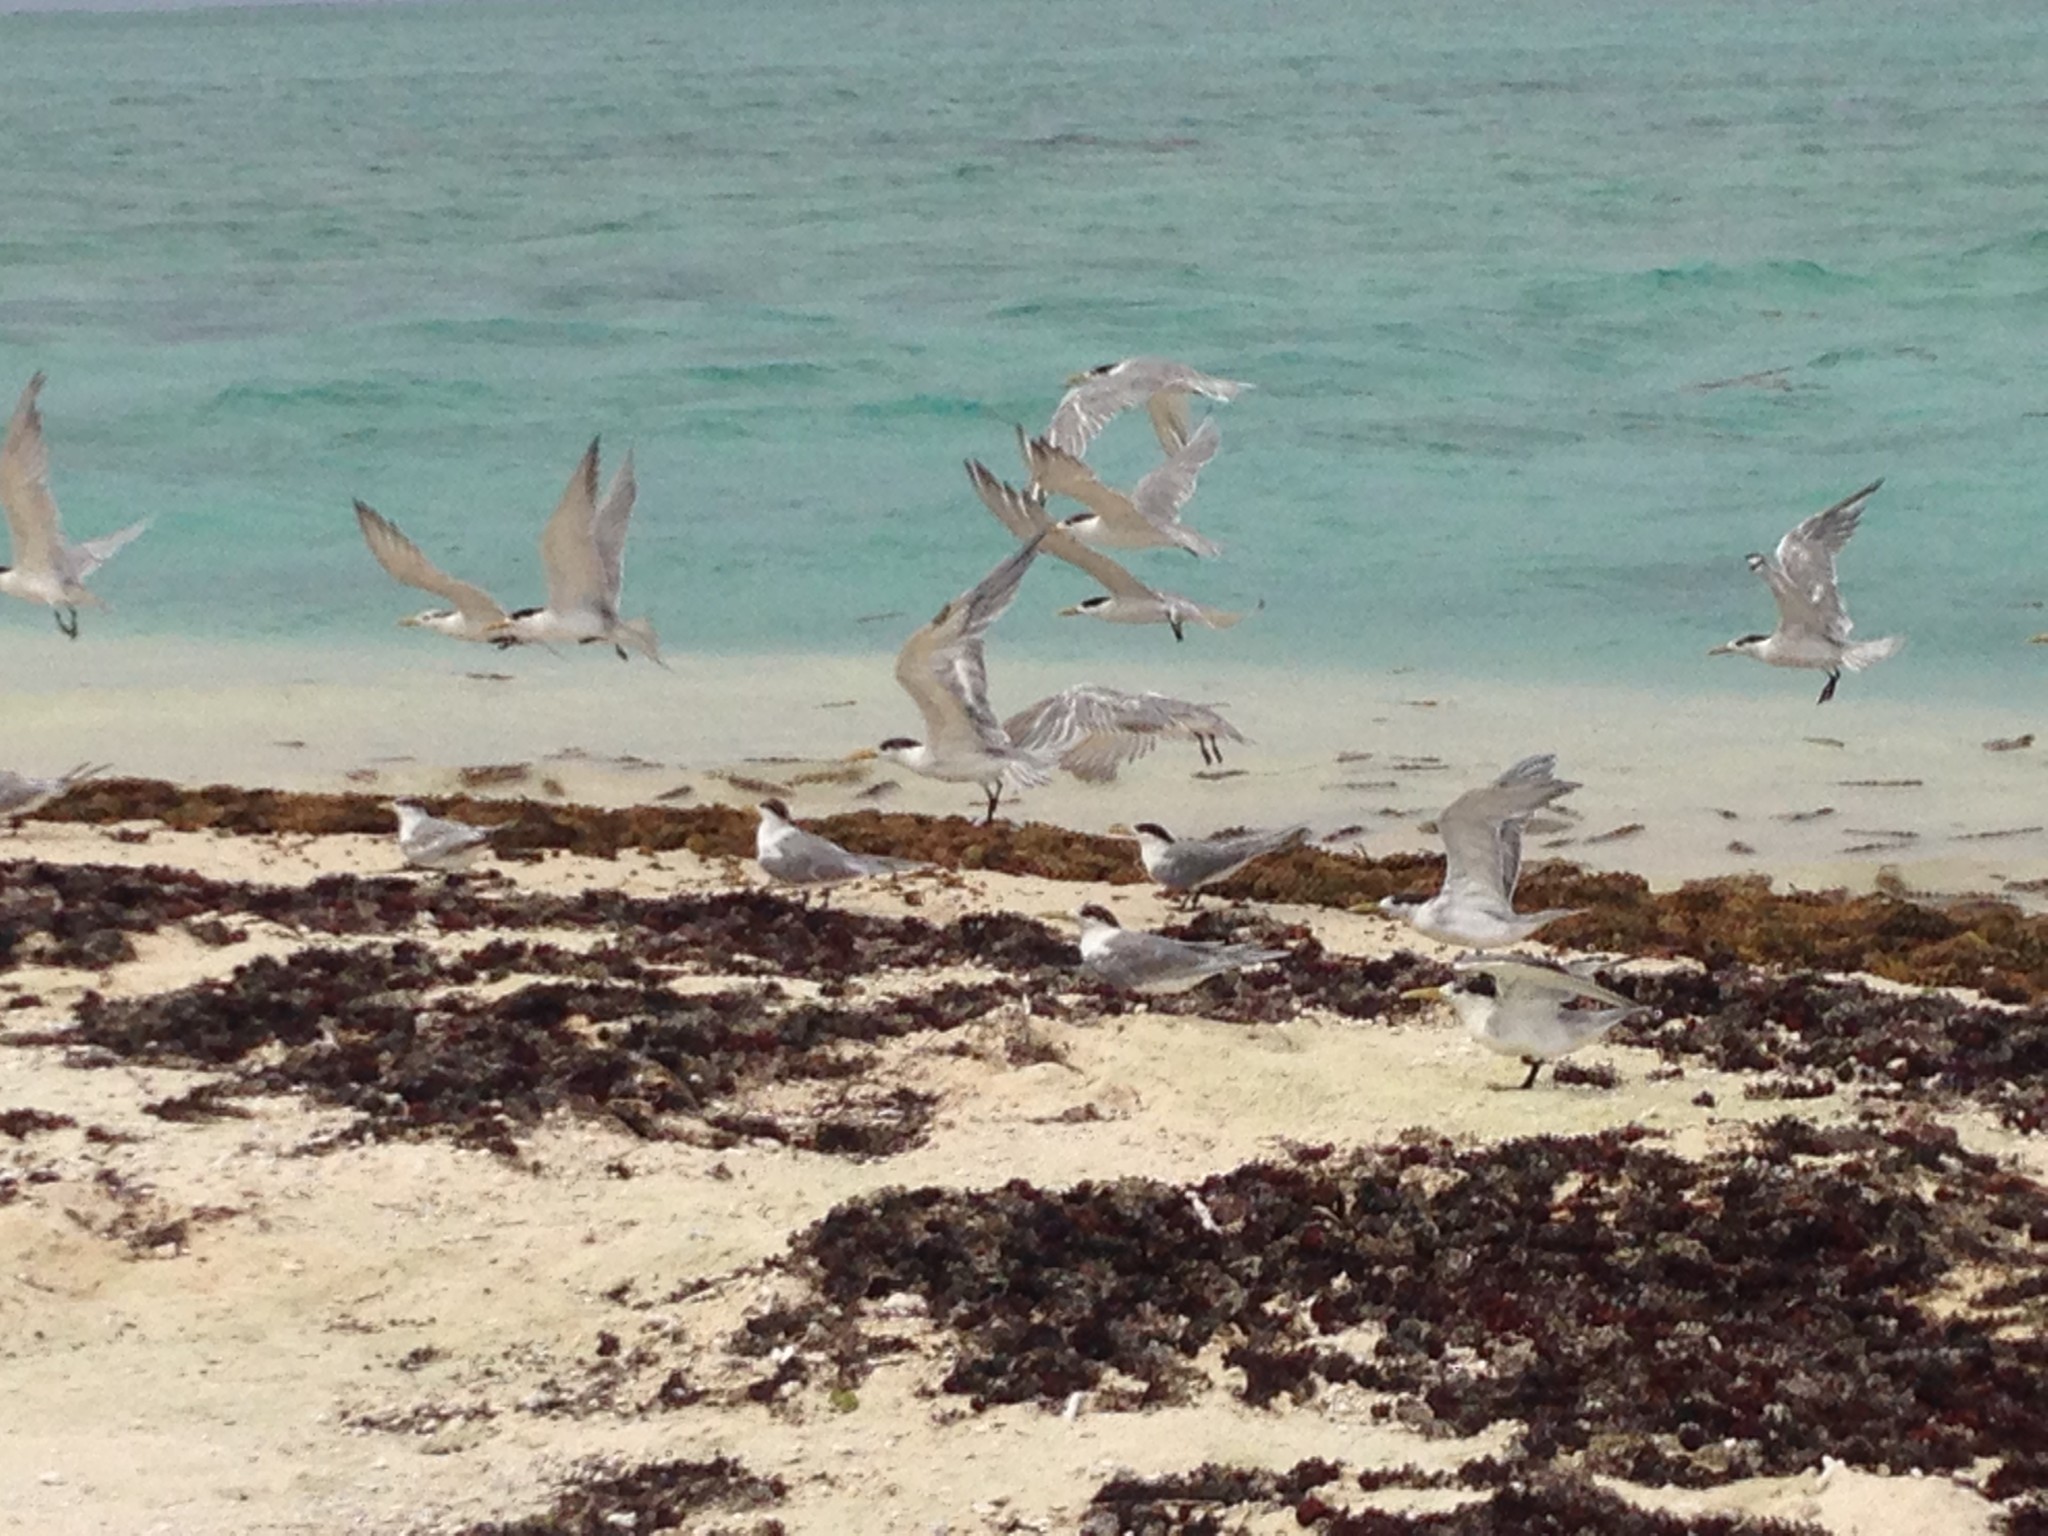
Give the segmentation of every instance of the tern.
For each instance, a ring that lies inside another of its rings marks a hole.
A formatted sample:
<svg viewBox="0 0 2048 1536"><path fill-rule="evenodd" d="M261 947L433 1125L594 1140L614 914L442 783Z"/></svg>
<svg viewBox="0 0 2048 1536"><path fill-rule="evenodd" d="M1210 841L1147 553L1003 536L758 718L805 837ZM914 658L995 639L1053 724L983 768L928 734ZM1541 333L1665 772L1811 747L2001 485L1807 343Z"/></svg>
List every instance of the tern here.
<svg viewBox="0 0 2048 1536"><path fill-rule="evenodd" d="M1004 732L1019 748L1052 757L1061 768L1088 783L1113 780L1121 764L1146 756L1162 739L1194 740L1206 764L1220 764L1222 740L1243 743L1248 741L1215 707L1149 692L1135 694L1100 685L1079 683L1025 707L1003 723Z"/></svg>
<svg viewBox="0 0 2048 1536"><path fill-rule="evenodd" d="M147 518L109 535L75 544L66 540L49 483L48 454L37 400L47 376L38 371L23 390L0 447L0 505L4 505L11 543L12 566L0 566L0 592L51 607L58 629L71 639L77 639L79 606L104 606L83 584L85 579L150 526Z"/></svg>
<svg viewBox="0 0 2048 1536"><path fill-rule="evenodd" d="M440 871L457 871L469 868L482 854L494 829L479 827L450 818L436 818L414 801L392 801L392 808L398 817L397 843L404 860L410 865Z"/></svg>
<svg viewBox="0 0 2048 1536"><path fill-rule="evenodd" d="M1543 1064L1563 1056L1600 1037L1621 1020L1644 1006L1559 967L1523 958L1483 955L1462 957L1452 964L1460 976L1447 987L1425 989L1409 995L1440 998L1450 1003L1476 1041L1495 1053L1519 1057L1530 1069L1520 1088L1532 1088ZM1575 1008L1568 1005L1581 1001L1611 1005L1603 1008Z"/></svg>
<svg viewBox="0 0 2048 1536"><path fill-rule="evenodd" d="M1067 390L1053 413L1045 437L1051 446L1077 456L1085 454L1090 442L1114 416L1140 403L1146 407L1161 445L1172 456L1189 440L1188 401L1193 394L1228 403L1252 385L1206 375L1182 363L1151 357L1136 357L1097 367L1069 377Z"/></svg>
<svg viewBox="0 0 2048 1536"><path fill-rule="evenodd" d="M76 784L105 771L108 764L80 764L61 776L54 778L31 777L0 768L0 817L8 818L17 834L25 818L63 796Z"/></svg>
<svg viewBox="0 0 2048 1536"><path fill-rule="evenodd" d="M1709 651L1708 655L1743 654L1774 666L1822 670L1827 678L1816 702L1824 704L1833 697L1843 669L1859 671L1896 653L1904 643L1899 635L1855 643L1849 639L1853 626L1839 592L1834 559L1855 532L1866 503L1884 482L1880 479L1798 524L1781 539L1772 558L1754 552L1745 557L1749 568L1761 576L1770 588L1780 614L1773 633L1745 635Z"/></svg>
<svg viewBox="0 0 2048 1536"><path fill-rule="evenodd" d="M1189 908L1196 904L1203 888L1223 880L1265 855L1296 846L1309 832L1305 825L1277 831L1250 831L1222 837L1176 839L1157 823L1145 822L1132 827L1147 874L1164 889L1182 897Z"/></svg>
<svg viewBox="0 0 2048 1536"><path fill-rule="evenodd" d="M623 661L629 648L662 665L654 630L647 619L623 620L619 614L625 542L637 492L631 453L626 455L600 502L597 497L599 440L594 437L540 539L540 555L547 587L547 606L517 610L493 628L490 638L506 637L521 643L609 643Z"/></svg>
<svg viewBox="0 0 2048 1536"><path fill-rule="evenodd" d="M1212 975L1287 958L1288 952L1245 943L1183 941L1157 934L1125 930L1108 908L1089 903L1074 913L1081 930L1079 944L1083 969L1099 980L1121 989L1157 994L1184 991Z"/></svg>
<svg viewBox="0 0 2048 1536"><path fill-rule="evenodd" d="M1074 519L1055 525L1046 513L1042 497L1015 490L975 460L965 462L971 483L990 512L1021 540L1042 534L1041 553L1059 558L1088 574L1104 588L1104 592L1058 611L1061 616L1091 616L1111 623L1136 624L1166 623L1177 641L1184 639L1184 627L1191 622L1212 629L1230 628L1246 617L1245 613L1219 611L1180 595L1150 587L1113 558L1081 541L1073 530Z"/></svg>
<svg viewBox="0 0 2048 1536"><path fill-rule="evenodd" d="M909 637L896 658L895 677L921 713L930 740L894 736L882 742L876 752L923 776L944 781L978 783L987 795L987 821L992 822L1003 790L1033 787L1048 782L1057 764L1058 752L1018 745L989 706L984 641L987 631L1013 602L1021 579L1037 554L1042 534L1016 549L975 586L940 609L935 618Z"/></svg>
<svg viewBox="0 0 2048 1536"><path fill-rule="evenodd" d="M1580 786L1554 778L1555 755L1546 753L1517 762L1491 784L1461 794L1437 819L1446 852L1446 867L1441 891L1431 899L1390 896L1380 902L1381 911L1400 917L1431 938L1483 948L1523 940L1553 921L1573 914L1574 909L1552 909L1526 914L1516 914L1511 903L1520 872L1523 825L1537 810Z"/></svg>
<svg viewBox="0 0 2048 1536"><path fill-rule="evenodd" d="M911 860L855 853L793 824L788 805L777 797L760 802L755 857L765 872L779 882L800 886L823 886L876 875L895 873L926 867Z"/></svg>
<svg viewBox="0 0 2048 1536"><path fill-rule="evenodd" d="M1046 438L1025 440L1020 428L1020 446L1035 488L1075 499L1089 510L1065 523L1085 543L1116 549L1176 547L1198 556L1214 557L1221 548L1181 523L1181 511L1194 493L1200 473L1220 445L1220 429L1210 420L1126 493L1106 486L1076 452L1059 448Z"/></svg>

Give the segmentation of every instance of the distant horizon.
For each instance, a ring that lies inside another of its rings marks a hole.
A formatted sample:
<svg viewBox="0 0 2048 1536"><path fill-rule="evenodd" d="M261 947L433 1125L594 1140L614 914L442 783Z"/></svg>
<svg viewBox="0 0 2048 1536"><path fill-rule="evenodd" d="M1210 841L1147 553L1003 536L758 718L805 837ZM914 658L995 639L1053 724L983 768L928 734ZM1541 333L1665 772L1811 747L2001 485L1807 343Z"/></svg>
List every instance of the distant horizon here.
<svg viewBox="0 0 2048 1536"><path fill-rule="evenodd" d="M403 4L447 3L447 0L0 0L0 14L120 12L154 12L225 8L266 8L284 6L346 5L355 6Z"/></svg>

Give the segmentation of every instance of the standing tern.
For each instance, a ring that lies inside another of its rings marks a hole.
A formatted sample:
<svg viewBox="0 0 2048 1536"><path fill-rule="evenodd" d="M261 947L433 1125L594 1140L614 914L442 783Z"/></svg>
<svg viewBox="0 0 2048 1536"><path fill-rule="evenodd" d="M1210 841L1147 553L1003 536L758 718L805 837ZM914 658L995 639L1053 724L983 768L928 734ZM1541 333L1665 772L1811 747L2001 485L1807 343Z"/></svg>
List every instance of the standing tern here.
<svg viewBox="0 0 2048 1536"><path fill-rule="evenodd" d="M1090 616L1114 623L1133 624L1166 623L1180 641L1187 623L1197 623L1211 629L1227 629L1244 619L1245 613L1215 610L1186 597L1150 587L1110 556L1082 542L1072 529L1073 520L1055 525L1047 514L1041 497L1017 491L976 461L965 463L970 480L989 511L1021 540L1042 534L1041 552L1059 558L1088 574L1106 590L1059 611L1061 616Z"/></svg>
<svg viewBox="0 0 2048 1536"><path fill-rule="evenodd" d="M1182 897L1186 906L1195 906L1204 887L1221 881L1265 855L1295 846L1309 833L1305 825L1277 831L1251 831L1215 838L1175 838L1157 823L1144 822L1131 829L1139 844L1141 860L1149 877L1166 890Z"/></svg>
<svg viewBox="0 0 2048 1536"><path fill-rule="evenodd" d="M922 715L930 741L895 736L880 743L878 753L923 776L945 781L978 783L987 795L987 821L992 822L1003 790L1038 786L1051 779L1058 753L1016 743L989 706L984 641L988 629L1013 602L1021 579L1037 554L1042 534L1012 552L972 589L944 605L934 618L908 638L897 657L895 675Z"/></svg>
<svg viewBox="0 0 2048 1536"><path fill-rule="evenodd" d="M23 390L0 447L0 503L4 508L10 536L12 566L0 566L0 592L51 607L59 631L76 640L79 606L105 606L83 585L84 579L150 526L147 518L109 535L75 544L66 540L49 483L49 464L38 400L47 376L38 371Z"/></svg>
<svg viewBox="0 0 2048 1536"><path fill-rule="evenodd" d="M518 643L512 636L496 631L510 616L484 589L444 573L394 524L359 499L353 503L360 529L370 551L387 573L401 583L442 598L455 606L450 609L430 609L400 620L401 627L422 627L464 641L490 641L501 648Z"/></svg>
<svg viewBox="0 0 2048 1536"><path fill-rule="evenodd" d="M866 877L906 871L925 867L912 860L856 853L793 824L788 805L777 797L760 802L755 857L765 872L779 882L800 886L823 886Z"/></svg>
<svg viewBox="0 0 2048 1536"><path fill-rule="evenodd" d="M1113 780L1120 766L1148 754L1163 739L1194 740L1206 764L1221 763L1221 740L1244 743L1248 740L1213 707L1151 692L1134 694L1100 685L1077 684L1025 707L1003 723L1004 732L1019 748L1050 757L1062 768L1088 783Z"/></svg>
<svg viewBox="0 0 2048 1536"><path fill-rule="evenodd" d="M1438 818L1439 832L1447 851L1443 887L1431 900L1391 895L1380 902L1381 911L1400 917L1432 938L1483 948L1523 940L1553 921L1571 915L1575 909L1553 909L1518 915L1511 904L1520 873L1523 825L1537 810L1580 786L1554 778L1555 754L1542 754L1519 761L1491 784L1462 793Z"/></svg>
<svg viewBox="0 0 2048 1536"><path fill-rule="evenodd" d="M1780 540L1773 558L1751 552L1745 562L1769 585L1780 615L1773 633L1746 635L1710 650L1708 655L1745 654L1773 666L1822 670L1828 678L1816 702L1825 704L1833 697L1843 669L1859 671L1896 653L1905 642L1898 635L1857 643L1848 639L1853 627L1838 589L1835 558L1855 531L1867 501L1884 483L1880 479L1800 523Z"/></svg>
<svg viewBox="0 0 2048 1536"><path fill-rule="evenodd" d="M594 437L540 538L540 554L547 587L546 606L517 610L494 627L490 638L506 637L520 643L610 643L622 661L630 648L661 665L655 632L647 619L623 620L618 608L623 578L623 550L637 493L631 453L626 456L600 502L597 497L599 442Z"/></svg>
<svg viewBox="0 0 2048 1536"><path fill-rule="evenodd" d="M1144 404L1162 446L1170 456L1182 448L1189 439L1188 400L1195 393L1216 401L1229 402L1252 385L1206 375L1184 364L1161 358L1135 357L1074 374L1052 417L1044 438L1054 447L1078 457L1111 419L1130 407Z"/></svg>
<svg viewBox="0 0 2048 1536"><path fill-rule="evenodd" d="M1556 966L1516 957L1482 955L1462 957L1452 964L1459 977L1447 987L1425 989L1409 995L1440 998L1450 1003L1474 1039L1491 1051L1520 1058L1530 1069L1520 1088L1532 1088L1544 1062L1555 1060L1600 1037L1623 1018L1642 1009L1641 1004ZM1611 1004L1605 1008L1574 1008L1574 1001Z"/></svg>
<svg viewBox="0 0 2048 1536"><path fill-rule="evenodd" d="M415 802L403 800L391 802L398 819L397 844L406 864L446 872L468 869L481 856L494 829L484 828L449 818L436 818Z"/></svg>
<svg viewBox="0 0 2048 1536"><path fill-rule="evenodd" d="M17 834L25 818L63 796L76 784L105 771L108 764L80 764L57 778L30 777L10 770L0 769L0 817L8 818Z"/></svg>
<svg viewBox="0 0 2048 1536"><path fill-rule="evenodd" d="M1220 429L1210 420L1126 493L1105 486L1076 452L1062 449L1046 438L1025 440L1020 429L1020 445L1035 488L1077 500L1089 510L1064 524L1086 543L1117 549L1177 547L1197 556L1212 557L1220 553L1219 546L1186 527L1180 520L1182 510L1195 491L1199 475L1220 445Z"/></svg>
<svg viewBox="0 0 2048 1536"><path fill-rule="evenodd" d="M1080 928L1079 945L1083 969L1098 979L1120 989L1158 994L1185 991L1212 975L1287 958L1288 952L1245 943L1183 941L1162 935L1124 929L1110 910L1098 904L1087 904L1074 913Z"/></svg>

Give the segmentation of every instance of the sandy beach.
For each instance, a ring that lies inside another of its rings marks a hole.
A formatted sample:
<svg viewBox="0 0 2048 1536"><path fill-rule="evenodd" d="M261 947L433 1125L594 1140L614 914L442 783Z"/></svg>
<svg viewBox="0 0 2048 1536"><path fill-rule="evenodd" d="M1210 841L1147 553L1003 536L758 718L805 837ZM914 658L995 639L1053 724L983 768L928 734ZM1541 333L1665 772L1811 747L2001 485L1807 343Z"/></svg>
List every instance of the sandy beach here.
<svg viewBox="0 0 2048 1536"><path fill-rule="evenodd" d="M1079 981L1061 914L1101 898L1134 927L1175 920L1145 887L947 869L844 889L810 908L764 893L749 861L674 849L510 858L476 881L401 874L388 836L167 830L161 823L32 820L6 841L0 951L0 1211L9 1391L0 1402L0 1529L43 1532L691 1530L695 1532L1352 1531L1371 1509L1507 1532L1565 1514L1594 1529L2031 1530L2041 1483L2021 1426L2044 1391L2038 1265L2048 1230L2047 1160L2023 1105L1882 1029L2041 1030L2040 1017L1916 990L1647 957L1604 973L1657 1009L1527 1093L1438 1006L1400 995L1442 973L1446 950L1369 913L1287 904L1205 919L1286 943L1287 966L1146 1006ZM1811 1017L1837 1020L1852 1048L1826 1066ZM1500 1300L1472 1289L1516 1255Z"/></svg>

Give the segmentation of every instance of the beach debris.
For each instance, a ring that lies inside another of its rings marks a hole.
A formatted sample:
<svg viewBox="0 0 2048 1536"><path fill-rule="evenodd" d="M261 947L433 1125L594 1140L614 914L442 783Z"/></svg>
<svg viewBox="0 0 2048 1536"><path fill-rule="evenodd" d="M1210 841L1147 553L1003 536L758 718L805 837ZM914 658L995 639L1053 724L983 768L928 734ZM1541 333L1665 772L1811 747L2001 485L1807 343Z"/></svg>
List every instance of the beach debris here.
<svg viewBox="0 0 2048 1536"><path fill-rule="evenodd" d="M1646 830L1645 824L1640 822L1632 822L1615 827L1604 832L1587 836L1583 840L1584 844L1590 845L1616 842L1634 837Z"/></svg>
<svg viewBox="0 0 2048 1536"><path fill-rule="evenodd" d="M1780 821L1791 823L1804 823L1826 818L1837 814L1833 806L1823 806L1812 810L1780 813L1774 818Z"/></svg>
<svg viewBox="0 0 2048 1536"><path fill-rule="evenodd" d="M493 787L523 782L531 776L533 769L531 763L509 763L505 764L465 766L457 770L456 781L466 789Z"/></svg>
<svg viewBox="0 0 2048 1536"><path fill-rule="evenodd" d="M1956 840L1973 841L2002 840L2039 834L2048 829L2039 824L2020 827L1961 833L1956 834Z"/></svg>
<svg viewBox="0 0 2048 1536"><path fill-rule="evenodd" d="M1341 751L1336 756L1335 761L1340 764L1359 763L1371 760L1376 754L1370 751Z"/></svg>
<svg viewBox="0 0 2048 1536"><path fill-rule="evenodd" d="M1752 845L1739 839L1730 841L1726 846L1726 851L1735 854L1745 856L1755 855L1757 849Z"/></svg>
<svg viewBox="0 0 2048 1536"><path fill-rule="evenodd" d="M1984 749L1989 752L2001 753L2026 749L2034 744L2035 738L2032 732L2014 737L1988 740L1982 744Z"/></svg>
<svg viewBox="0 0 2048 1536"><path fill-rule="evenodd" d="M779 782L735 771L713 771L712 777L721 779L734 789L749 796L764 797L787 796L791 791L789 785Z"/></svg>
<svg viewBox="0 0 2048 1536"><path fill-rule="evenodd" d="M1853 779L1836 781L1839 787L1872 788L1913 788L1924 787L1924 781L1918 778L1896 778L1894 779Z"/></svg>
<svg viewBox="0 0 2048 1536"><path fill-rule="evenodd" d="M506 683L514 680L514 675L492 671L470 671L461 675L467 680L496 683Z"/></svg>
<svg viewBox="0 0 2048 1536"><path fill-rule="evenodd" d="M1724 821L1735 821L1740 819L1739 813L1723 808L1714 808L1714 814Z"/></svg>
<svg viewBox="0 0 2048 1536"><path fill-rule="evenodd" d="M1808 736L1803 738L1807 743L1833 749L1845 749L1846 743L1842 740L1837 738L1822 736Z"/></svg>

